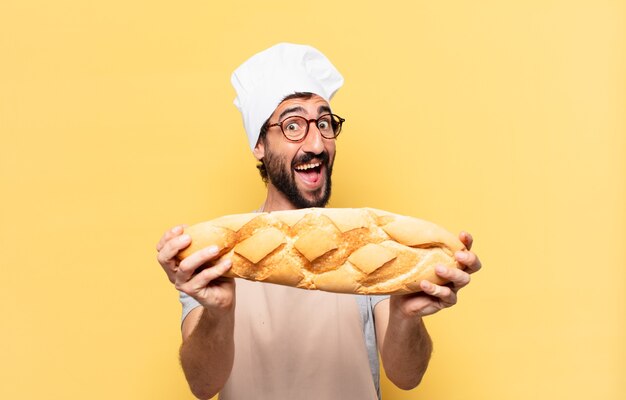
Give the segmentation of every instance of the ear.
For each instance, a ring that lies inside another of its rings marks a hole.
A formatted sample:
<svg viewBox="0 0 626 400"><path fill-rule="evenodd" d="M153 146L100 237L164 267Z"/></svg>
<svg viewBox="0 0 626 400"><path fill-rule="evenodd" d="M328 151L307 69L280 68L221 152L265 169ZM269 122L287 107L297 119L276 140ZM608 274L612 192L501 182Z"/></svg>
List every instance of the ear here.
<svg viewBox="0 0 626 400"><path fill-rule="evenodd" d="M260 138L255 146L253 150L253 153L255 157L258 161L260 161L264 158L265 154L265 145L264 140Z"/></svg>

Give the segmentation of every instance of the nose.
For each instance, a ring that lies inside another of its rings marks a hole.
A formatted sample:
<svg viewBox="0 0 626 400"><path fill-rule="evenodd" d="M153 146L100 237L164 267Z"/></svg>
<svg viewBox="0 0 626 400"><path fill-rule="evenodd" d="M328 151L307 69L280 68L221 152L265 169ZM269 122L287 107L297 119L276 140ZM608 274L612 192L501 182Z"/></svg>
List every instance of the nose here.
<svg viewBox="0 0 626 400"><path fill-rule="evenodd" d="M309 129L307 134L303 142L302 147L302 151L318 154L322 153L324 150L324 140L318 127L317 126L316 121L309 121Z"/></svg>

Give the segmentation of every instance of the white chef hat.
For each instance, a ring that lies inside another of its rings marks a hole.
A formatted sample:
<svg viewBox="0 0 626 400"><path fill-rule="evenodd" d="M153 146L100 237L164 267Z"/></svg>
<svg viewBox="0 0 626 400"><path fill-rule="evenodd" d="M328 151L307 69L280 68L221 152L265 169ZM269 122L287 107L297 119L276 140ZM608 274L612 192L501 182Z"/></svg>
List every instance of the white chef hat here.
<svg viewBox="0 0 626 400"><path fill-rule="evenodd" d="M285 97L296 92L310 92L316 94L329 101L337 90L343 85L344 80L341 74L321 52L311 46L286 43L279 43L251 57L236 69L231 76L231 82L237 93L234 103L241 113L251 149L254 149L260 134L261 127Z"/></svg>

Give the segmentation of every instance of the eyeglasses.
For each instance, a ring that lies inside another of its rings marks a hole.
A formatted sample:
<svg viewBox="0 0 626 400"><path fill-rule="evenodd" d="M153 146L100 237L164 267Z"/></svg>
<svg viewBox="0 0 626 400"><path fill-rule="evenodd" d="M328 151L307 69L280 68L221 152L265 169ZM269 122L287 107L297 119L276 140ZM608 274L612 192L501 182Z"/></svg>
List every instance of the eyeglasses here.
<svg viewBox="0 0 626 400"><path fill-rule="evenodd" d="M314 122L322 136L327 139L335 139L341 131L342 125L346 120L334 114L325 114L316 119L309 119L299 116L294 116L288 117L280 122L268 125L268 127L279 126L286 139L292 142L302 142L308 134L310 122Z"/></svg>

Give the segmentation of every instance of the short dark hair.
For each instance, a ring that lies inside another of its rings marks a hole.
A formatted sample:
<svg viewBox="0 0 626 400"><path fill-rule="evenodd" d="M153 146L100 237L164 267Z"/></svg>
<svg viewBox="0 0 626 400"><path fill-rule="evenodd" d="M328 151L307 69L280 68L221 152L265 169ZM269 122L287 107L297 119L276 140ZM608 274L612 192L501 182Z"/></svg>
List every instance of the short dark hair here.
<svg viewBox="0 0 626 400"><path fill-rule="evenodd" d="M285 101L293 99L303 99L308 100L315 94L310 92L296 92L283 98L279 104ZM256 167L258 169L262 179L265 184L269 183L268 182L268 176L266 167L261 158ZM262 126L260 130L260 134L258 140L265 143L267 132L269 128L269 117Z"/></svg>
<svg viewBox="0 0 626 400"><path fill-rule="evenodd" d="M268 176L266 167L263 161L263 159L261 159L256 166L257 170L258 169L261 176L263 182L266 184L268 183ZM265 146L265 142L269 124L269 117L262 126L261 128L259 137L258 141L262 141Z"/></svg>

